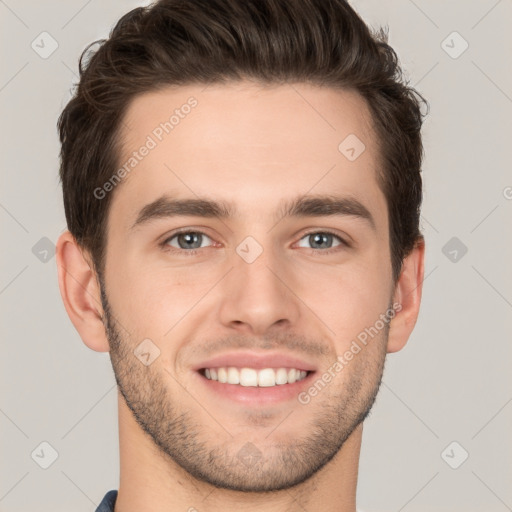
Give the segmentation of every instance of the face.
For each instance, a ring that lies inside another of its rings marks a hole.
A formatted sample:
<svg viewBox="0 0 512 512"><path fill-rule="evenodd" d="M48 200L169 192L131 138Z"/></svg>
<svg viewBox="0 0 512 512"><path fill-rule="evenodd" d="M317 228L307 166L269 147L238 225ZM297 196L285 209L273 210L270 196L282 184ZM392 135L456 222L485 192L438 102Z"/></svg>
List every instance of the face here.
<svg viewBox="0 0 512 512"><path fill-rule="evenodd" d="M114 191L109 215L106 267L102 285L104 316L115 376L127 407L164 456L197 478L221 488L248 491L280 490L307 480L334 457L371 408L382 377L393 295L386 201L376 181L379 158L366 104L356 93L298 84L268 88L244 83L171 88L139 96L132 102L124 120L122 165L132 157L137 159ZM366 146L356 159L341 143L352 133ZM190 205L186 200L206 201Z"/></svg>

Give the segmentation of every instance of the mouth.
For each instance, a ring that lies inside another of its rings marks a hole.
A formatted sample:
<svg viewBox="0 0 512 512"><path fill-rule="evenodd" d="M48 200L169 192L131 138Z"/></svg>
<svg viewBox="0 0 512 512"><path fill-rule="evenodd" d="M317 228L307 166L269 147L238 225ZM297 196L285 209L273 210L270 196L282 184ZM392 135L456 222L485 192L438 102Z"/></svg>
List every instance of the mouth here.
<svg viewBox="0 0 512 512"><path fill-rule="evenodd" d="M211 393L222 400L233 401L252 406L267 405L297 398L298 394L311 384L315 371L289 367L261 368L239 367L211 367L209 368L200 368L194 372L199 378L202 385Z"/></svg>
<svg viewBox="0 0 512 512"><path fill-rule="evenodd" d="M221 383L246 387L271 387L299 382L304 379L313 372L296 368L287 368L283 367L277 368L267 368L259 369L253 368L223 367L202 368L198 372L209 380L217 381Z"/></svg>

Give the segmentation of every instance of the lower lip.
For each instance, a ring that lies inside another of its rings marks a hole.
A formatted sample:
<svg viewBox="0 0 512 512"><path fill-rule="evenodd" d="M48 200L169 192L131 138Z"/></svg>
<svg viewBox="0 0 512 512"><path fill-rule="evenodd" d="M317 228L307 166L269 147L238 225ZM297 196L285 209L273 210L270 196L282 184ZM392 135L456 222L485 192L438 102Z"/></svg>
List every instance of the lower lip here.
<svg viewBox="0 0 512 512"><path fill-rule="evenodd" d="M222 383L207 378L197 371L195 373L203 384L211 391L219 396L242 403L253 405L266 405L285 401L297 398L300 392L309 387L315 372L310 372L303 380L290 384L284 384L267 387L235 385L226 383Z"/></svg>

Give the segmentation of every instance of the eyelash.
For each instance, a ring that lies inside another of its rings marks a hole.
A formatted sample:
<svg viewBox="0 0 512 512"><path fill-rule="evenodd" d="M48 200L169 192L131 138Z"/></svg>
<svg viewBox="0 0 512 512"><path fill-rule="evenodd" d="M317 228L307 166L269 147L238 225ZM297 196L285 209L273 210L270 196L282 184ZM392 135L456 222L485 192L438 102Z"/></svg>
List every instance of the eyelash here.
<svg viewBox="0 0 512 512"><path fill-rule="evenodd" d="M211 239L207 234L201 231L197 230L184 229L173 233L172 235L168 237L162 242L159 245L162 249L167 252L183 254L189 256L194 256L204 248L185 250L187 249L177 249L168 245L168 242L180 234L189 234L191 233L204 235ZM327 249L309 249L315 253L320 252L324 255L333 253L339 251L341 246L348 248L352 246L337 234L328 230L318 230L305 233L299 240L299 241L308 236L314 234L326 234L331 235L338 239L341 243L339 246Z"/></svg>

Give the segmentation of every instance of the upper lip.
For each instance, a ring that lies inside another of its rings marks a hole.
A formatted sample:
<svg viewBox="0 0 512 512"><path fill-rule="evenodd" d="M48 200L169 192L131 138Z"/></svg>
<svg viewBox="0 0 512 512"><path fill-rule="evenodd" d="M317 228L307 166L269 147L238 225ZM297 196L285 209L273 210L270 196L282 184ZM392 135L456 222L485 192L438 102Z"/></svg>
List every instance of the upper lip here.
<svg viewBox="0 0 512 512"><path fill-rule="evenodd" d="M228 367L236 367L240 368L247 367L256 369L271 368L278 368L285 367L308 371L315 371L316 369L314 365L297 357L290 354L280 353L268 353L246 352L232 352L219 355L202 362L192 368L197 371L205 368Z"/></svg>

